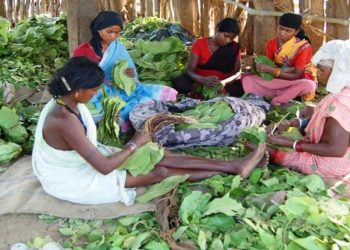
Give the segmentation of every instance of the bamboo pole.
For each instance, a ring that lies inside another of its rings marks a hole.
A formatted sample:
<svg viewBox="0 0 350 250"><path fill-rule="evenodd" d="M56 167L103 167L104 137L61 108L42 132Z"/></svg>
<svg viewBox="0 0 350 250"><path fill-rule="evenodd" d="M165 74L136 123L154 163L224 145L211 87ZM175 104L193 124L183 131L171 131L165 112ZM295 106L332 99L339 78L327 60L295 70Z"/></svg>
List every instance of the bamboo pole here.
<svg viewBox="0 0 350 250"><path fill-rule="evenodd" d="M286 12L273 11L261 10L257 10L253 8L248 7L240 3L236 2L232 0L225 0L226 3L233 4L240 8L241 8L247 11L250 15L267 16L280 16L284 14ZM313 21L317 21L340 24L341 25L349 26L350 24L350 20L336 18L322 17L317 16L313 15L305 14L302 13L303 19L305 19Z"/></svg>

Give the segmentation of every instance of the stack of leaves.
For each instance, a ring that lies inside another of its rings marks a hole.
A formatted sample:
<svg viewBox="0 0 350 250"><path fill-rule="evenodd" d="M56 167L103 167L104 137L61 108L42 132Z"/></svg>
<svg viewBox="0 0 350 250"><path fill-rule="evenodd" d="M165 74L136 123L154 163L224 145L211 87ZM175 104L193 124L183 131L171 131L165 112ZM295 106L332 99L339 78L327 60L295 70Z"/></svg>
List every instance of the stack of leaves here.
<svg viewBox="0 0 350 250"><path fill-rule="evenodd" d="M183 43L190 44L194 41L194 37L187 32L179 23L173 23L169 21L156 17L138 17L133 21L126 24L123 30L122 37L127 40L136 41L140 39L154 41L160 41L167 37L174 36L180 39Z"/></svg>
<svg viewBox="0 0 350 250"><path fill-rule="evenodd" d="M177 37L168 37L161 41L153 41L137 40L133 49L129 51L131 57L138 68L139 79L145 83L157 83L167 85L171 85L172 80L183 73L188 59L188 51L182 42Z"/></svg>
<svg viewBox="0 0 350 250"><path fill-rule="evenodd" d="M118 139L119 137L120 128L118 124L119 118L119 112L126 104L124 101L117 97L105 97L102 102L103 112L104 112L102 120L101 120L97 130L97 137L100 142L106 145L117 146L119 143Z"/></svg>
<svg viewBox="0 0 350 250"><path fill-rule="evenodd" d="M269 59L268 57L261 55L260 55L256 57L255 58L252 69L252 73L257 75L261 77L266 80L271 80L274 78L272 74L264 72L261 72L257 71L256 66L258 64L265 64L272 67L276 67L275 66L274 62Z"/></svg>
<svg viewBox="0 0 350 250"><path fill-rule="evenodd" d="M0 149L1 153L0 162L7 162L16 157L22 150L20 145L26 142L28 135L26 128L22 125L17 114L15 109L11 109L3 105L0 110L0 127L2 132L2 136L8 143L2 140L1 141L1 145Z"/></svg>
<svg viewBox="0 0 350 250"><path fill-rule="evenodd" d="M148 143L139 148L122 163L117 169L123 170L127 170L132 176L145 175L149 174L154 168L157 163L163 158L164 154L164 149L156 143L152 142L148 142Z"/></svg>
<svg viewBox="0 0 350 250"><path fill-rule="evenodd" d="M127 68L129 68L128 62L125 60L120 60L113 68L112 74L113 78L113 83L115 87L125 91L125 92L129 97L135 89L136 87L135 79L128 76L127 76L125 72Z"/></svg>
<svg viewBox="0 0 350 250"><path fill-rule="evenodd" d="M9 162L13 159L17 157L22 151L22 150L21 146L17 144L10 141L11 142L7 142L1 139L0 140L0 163L4 163Z"/></svg>
<svg viewBox="0 0 350 250"><path fill-rule="evenodd" d="M227 102L223 101L217 102L203 102L197 105L194 108L186 110L181 115L195 118L199 122L190 124L180 124L176 126L176 130L190 129L207 128L218 128L219 124L223 121L227 120L234 116L234 113L231 107Z"/></svg>

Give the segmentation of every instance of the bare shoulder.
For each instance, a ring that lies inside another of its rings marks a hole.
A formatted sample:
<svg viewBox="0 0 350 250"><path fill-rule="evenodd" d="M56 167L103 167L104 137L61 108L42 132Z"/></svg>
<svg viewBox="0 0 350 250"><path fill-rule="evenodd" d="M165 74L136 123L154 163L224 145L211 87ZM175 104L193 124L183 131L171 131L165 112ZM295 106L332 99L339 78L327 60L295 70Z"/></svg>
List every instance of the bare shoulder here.
<svg viewBox="0 0 350 250"><path fill-rule="evenodd" d="M51 146L57 149L64 150L73 150L69 144L70 139L74 134L74 137L79 136L84 136L84 131L82 126L76 117L69 113L63 111L59 109L54 109L47 117L44 123L43 130L43 135L47 143Z"/></svg>

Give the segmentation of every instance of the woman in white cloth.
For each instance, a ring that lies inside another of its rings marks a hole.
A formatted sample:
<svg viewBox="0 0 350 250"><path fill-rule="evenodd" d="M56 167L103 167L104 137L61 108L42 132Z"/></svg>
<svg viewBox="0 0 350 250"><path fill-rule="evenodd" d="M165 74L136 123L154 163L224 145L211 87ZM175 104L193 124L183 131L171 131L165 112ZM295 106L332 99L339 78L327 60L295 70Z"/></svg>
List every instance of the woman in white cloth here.
<svg viewBox="0 0 350 250"><path fill-rule="evenodd" d="M246 178L259 162L265 163L265 144L260 145L253 153L244 158L231 161L210 160L203 158L173 154L165 152L163 159L158 162L153 171L147 175L133 177L125 172L118 170L118 166L139 148L152 139L145 131L136 132L132 140L116 153L103 154L98 148L96 134L96 127L88 110L84 105L95 95L103 81L104 74L97 64L83 57L77 57L69 60L64 67L57 71L49 85L49 91L54 97L44 108L40 116L36 130L32 161L34 172L46 192L55 197L72 202L86 204L94 204L116 202L120 201L128 205L133 203L136 195L134 187L156 183L161 181L165 178L174 175L189 175L189 181L194 181L204 179L216 174L238 174Z"/></svg>

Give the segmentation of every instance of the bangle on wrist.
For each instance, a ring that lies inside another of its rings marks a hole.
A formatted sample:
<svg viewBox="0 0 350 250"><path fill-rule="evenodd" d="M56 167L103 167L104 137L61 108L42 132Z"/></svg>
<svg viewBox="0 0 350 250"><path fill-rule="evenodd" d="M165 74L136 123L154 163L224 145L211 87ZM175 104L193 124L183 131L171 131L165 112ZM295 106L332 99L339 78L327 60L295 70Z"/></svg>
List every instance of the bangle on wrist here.
<svg viewBox="0 0 350 250"><path fill-rule="evenodd" d="M276 67L275 69L274 67L273 76L275 77L279 77L281 73L281 72L280 68Z"/></svg>
<svg viewBox="0 0 350 250"><path fill-rule="evenodd" d="M295 148L296 152L304 152L303 147L302 149L303 142L301 141L297 141L296 146L295 144Z"/></svg>
<svg viewBox="0 0 350 250"><path fill-rule="evenodd" d="M131 142L129 142L125 145L129 148L131 148L129 149L133 152L137 150L138 148L138 147L135 143Z"/></svg>
<svg viewBox="0 0 350 250"><path fill-rule="evenodd" d="M300 140L296 140L293 142L293 146L292 146L294 151L296 151L296 146L299 141Z"/></svg>

